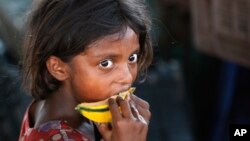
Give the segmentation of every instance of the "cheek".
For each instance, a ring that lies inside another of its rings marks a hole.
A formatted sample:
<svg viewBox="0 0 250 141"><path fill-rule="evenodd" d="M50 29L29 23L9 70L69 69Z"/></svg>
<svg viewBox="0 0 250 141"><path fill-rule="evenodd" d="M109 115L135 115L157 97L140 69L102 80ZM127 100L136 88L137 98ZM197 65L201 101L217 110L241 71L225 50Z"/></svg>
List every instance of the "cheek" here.
<svg viewBox="0 0 250 141"><path fill-rule="evenodd" d="M133 67L132 65L130 70L133 77L134 82L136 78L137 78L138 72L138 65L134 65Z"/></svg>
<svg viewBox="0 0 250 141"><path fill-rule="evenodd" d="M92 73L87 76L83 78L80 77L75 79L79 79L74 82L75 86L75 89L78 96L81 100L82 101L89 101L87 102L95 101L99 101L108 98L112 93L112 89L110 88L113 80L112 76L102 76L97 73L93 74Z"/></svg>

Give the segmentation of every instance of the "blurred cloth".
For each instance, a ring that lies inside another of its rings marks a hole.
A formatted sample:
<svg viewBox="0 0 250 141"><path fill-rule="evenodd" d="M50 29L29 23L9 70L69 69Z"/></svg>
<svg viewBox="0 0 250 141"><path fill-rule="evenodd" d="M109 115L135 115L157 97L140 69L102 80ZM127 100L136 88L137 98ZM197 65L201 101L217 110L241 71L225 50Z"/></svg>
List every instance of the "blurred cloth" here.
<svg viewBox="0 0 250 141"><path fill-rule="evenodd" d="M250 47L250 20L249 16L250 12L250 4L249 0L195 0L191 0L191 11L193 27L195 47L201 51L220 58L228 61L232 61L244 66L250 67Z"/></svg>

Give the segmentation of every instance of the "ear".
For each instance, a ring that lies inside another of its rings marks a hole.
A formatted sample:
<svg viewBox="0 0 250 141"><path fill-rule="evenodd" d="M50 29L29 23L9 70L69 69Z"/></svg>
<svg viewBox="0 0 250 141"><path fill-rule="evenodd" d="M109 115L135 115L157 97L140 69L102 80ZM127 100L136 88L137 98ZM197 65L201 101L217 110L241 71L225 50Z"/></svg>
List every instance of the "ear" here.
<svg viewBox="0 0 250 141"><path fill-rule="evenodd" d="M67 67L68 69L68 65L59 58L55 56L51 56L47 59L46 64L47 68L51 75L57 79L57 80L61 81L65 80L69 78L69 73Z"/></svg>

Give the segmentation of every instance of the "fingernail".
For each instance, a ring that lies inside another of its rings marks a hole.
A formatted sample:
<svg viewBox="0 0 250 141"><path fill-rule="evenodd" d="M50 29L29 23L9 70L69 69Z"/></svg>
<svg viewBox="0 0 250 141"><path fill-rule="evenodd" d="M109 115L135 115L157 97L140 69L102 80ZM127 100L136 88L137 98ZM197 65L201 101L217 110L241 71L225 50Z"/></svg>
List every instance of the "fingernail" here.
<svg viewBox="0 0 250 141"><path fill-rule="evenodd" d="M109 104L114 104L115 103L113 98L110 98L108 101Z"/></svg>

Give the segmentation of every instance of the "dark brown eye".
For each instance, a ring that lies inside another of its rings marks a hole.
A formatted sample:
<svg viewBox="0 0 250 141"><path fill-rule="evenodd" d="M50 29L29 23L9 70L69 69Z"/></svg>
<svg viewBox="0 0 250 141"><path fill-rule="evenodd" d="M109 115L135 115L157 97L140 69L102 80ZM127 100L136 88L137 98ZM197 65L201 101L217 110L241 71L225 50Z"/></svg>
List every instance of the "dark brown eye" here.
<svg viewBox="0 0 250 141"><path fill-rule="evenodd" d="M110 68L114 65L113 64L112 60L104 60L99 63L99 67L104 68Z"/></svg>
<svg viewBox="0 0 250 141"><path fill-rule="evenodd" d="M137 62L138 58L138 54L132 54L128 59L130 63L134 63Z"/></svg>

